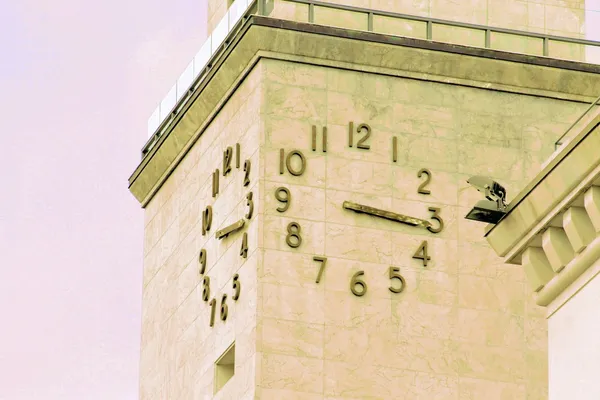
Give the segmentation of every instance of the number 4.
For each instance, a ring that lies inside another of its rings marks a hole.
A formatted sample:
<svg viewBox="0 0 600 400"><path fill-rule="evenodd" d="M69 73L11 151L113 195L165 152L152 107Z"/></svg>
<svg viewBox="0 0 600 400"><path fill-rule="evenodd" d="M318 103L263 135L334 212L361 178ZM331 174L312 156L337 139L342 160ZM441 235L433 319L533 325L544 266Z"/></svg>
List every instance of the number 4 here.
<svg viewBox="0 0 600 400"><path fill-rule="evenodd" d="M428 254L428 243L427 241L423 241L417 250L412 257L414 259L421 259L424 267L427 267L428 261L432 259L431 258Z"/></svg>

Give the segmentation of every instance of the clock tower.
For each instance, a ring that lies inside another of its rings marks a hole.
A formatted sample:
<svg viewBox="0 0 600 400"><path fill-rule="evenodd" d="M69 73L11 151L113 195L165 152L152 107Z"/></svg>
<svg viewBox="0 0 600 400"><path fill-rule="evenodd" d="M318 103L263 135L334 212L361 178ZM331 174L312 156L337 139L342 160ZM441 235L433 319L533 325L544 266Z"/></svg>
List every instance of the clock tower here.
<svg viewBox="0 0 600 400"><path fill-rule="evenodd" d="M463 219L479 195L466 182L471 175L488 175L503 183L510 195L537 172L564 129L600 91L599 67L585 62L519 53L481 47L393 35L375 28L406 23L401 14L303 1L236 1L214 28L209 44L209 56L192 83L183 90L144 148L141 163L130 178L130 190L146 210L140 391L141 399L300 399L304 400L409 399L547 399L547 349L545 316L530 298L524 273L519 266L500 263L485 241L481 224ZM364 31L359 24L359 14L368 16ZM573 47L569 51L581 58L583 53Z"/></svg>

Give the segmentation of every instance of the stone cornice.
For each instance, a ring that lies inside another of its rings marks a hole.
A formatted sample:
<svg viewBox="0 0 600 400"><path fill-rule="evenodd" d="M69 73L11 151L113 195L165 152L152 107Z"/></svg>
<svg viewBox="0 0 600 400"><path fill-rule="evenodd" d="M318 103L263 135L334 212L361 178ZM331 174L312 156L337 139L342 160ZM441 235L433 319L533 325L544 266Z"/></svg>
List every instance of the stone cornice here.
<svg viewBox="0 0 600 400"><path fill-rule="evenodd" d="M548 306L600 258L600 152L600 112L596 111L592 119L555 157L526 188L511 205L509 212L486 236L489 243L499 256L503 257L505 262L523 265L532 290L536 295L536 304Z"/></svg>
<svg viewBox="0 0 600 400"><path fill-rule="evenodd" d="M191 100L180 108L170 131L166 131L129 179L129 189L143 206L147 204L236 89L264 54L285 59L296 57L313 64L404 76L416 79L431 80L463 85L578 101L589 102L600 92L600 66L588 64L429 41L269 18L252 15L218 58L212 69L195 91Z"/></svg>

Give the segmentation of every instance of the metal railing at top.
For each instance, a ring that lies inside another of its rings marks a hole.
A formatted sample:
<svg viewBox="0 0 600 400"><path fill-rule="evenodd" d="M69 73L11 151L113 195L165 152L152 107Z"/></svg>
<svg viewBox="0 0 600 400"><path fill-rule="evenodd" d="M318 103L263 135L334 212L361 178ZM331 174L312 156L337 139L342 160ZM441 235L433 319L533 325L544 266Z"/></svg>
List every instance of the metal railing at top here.
<svg viewBox="0 0 600 400"><path fill-rule="evenodd" d="M541 56L552 57L550 43L554 42L572 44L584 46L591 46L600 52L600 42L574 38L556 36L532 32L425 17L323 2L314 0L236 0L231 6L226 14L216 26L197 54L153 113L148 122L148 130L149 138L142 150L142 158L146 155L156 143L159 137L168 129L178 113L190 99L193 92L198 87L212 67L214 59L219 56L242 25L245 18L254 13L258 15L267 16L274 10L277 3L295 3L305 5L308 9L308 17L306 22L315 23L315 11L321 8L337 9L365 15L364 30L372 32L389 33L378 31L373 17L385 17L425 23L424 37L428 40L435 40L434 33L434 25L455 27L484 32L484 42L482 47L494 49L492 42L493 34L504 34L527 38L542 40L542 49Z"/></svg>
<svg viewBox="0 0 600 400"><path fill-rule="evenodd" d="M531 38L543 39L543 56L549 56L549 45L550 41L554 41L566 43L595 46L600 48L600 42L582 39L565 37L512 29L446 20L429 17L419 16L358 7L338 4L328 3L316 0L279 0L282 1L305 4L309 7L308 16L308 22L314 23L315 6L349 11L366 14L368 31L378 32L373 27L373 16L381 16L426 23L426 36L427 40L433 40L433 28L434 24L445 26L450 26L470 29L485 32L485 48L491 48L491 37L492 33L500 33Z"/></svg>
<svg viewBox="0 0 600 400"><path fill-rule="evenodd" d="M148 121L148 140L142 149L142 158L150 151L164 131L168 129L178 113L190 99L192 94L204 79L211 68L214 61L228 45L231 38L241 27L245 18L257 11L264 13L262 4L256 4L262 0L235 0L224 16L217 24L198 52L154 111Z"/></svg>

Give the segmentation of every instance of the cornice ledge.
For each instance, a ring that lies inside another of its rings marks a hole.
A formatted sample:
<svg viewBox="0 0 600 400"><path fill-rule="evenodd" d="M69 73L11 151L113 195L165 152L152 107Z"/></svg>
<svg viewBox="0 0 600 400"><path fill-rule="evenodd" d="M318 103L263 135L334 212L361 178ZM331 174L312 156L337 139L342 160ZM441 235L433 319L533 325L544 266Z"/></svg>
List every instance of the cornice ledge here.
<svg viewBox="0 0 600 400"><path fill-rule="evenodd" d="M508 213L498 224L489 226L485 235L489 244L499 256L504 258L505 262L519 264L521 254L527 246L551 224L552 220L568 207L577 197L594 184L600 173L600 160L594 150L600 148L600 109L594 116L589 122L562 150L515 198L509 205Z"/></svg>
<svg viewBox="0 0 600 400"><path fill-rule="evenodd" d="M588 245L584 251L574 257L563 270L552 278L538 293L536 297L536 304L543 306L548 306L564 291L589 269L596 262L600 259L600 236L598 236ZM588 279L580 286L584 286ZM576 288L578 291L580 288Z"/></svg>

